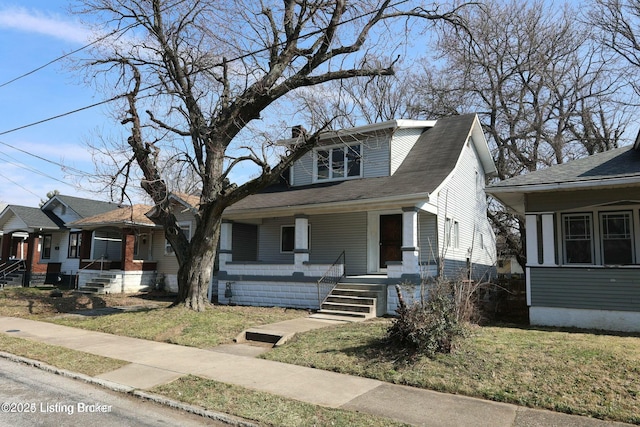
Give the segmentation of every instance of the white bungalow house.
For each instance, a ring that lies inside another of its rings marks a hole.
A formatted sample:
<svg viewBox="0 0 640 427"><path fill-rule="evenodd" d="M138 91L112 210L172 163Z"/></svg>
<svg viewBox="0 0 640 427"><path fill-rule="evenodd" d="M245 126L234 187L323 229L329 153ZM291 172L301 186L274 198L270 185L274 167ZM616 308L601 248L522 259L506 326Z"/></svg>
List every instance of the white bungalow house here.
<svg viewBox="0 0 640 427"><path fill-rule="evenodd" d="M531 324L640 332L640 137L633 147L623 147L503 181L489 187L487 191L512 210L526 216L526 290Z"/></svg>
<svg viewBox="0 0 640 427"><path fill-rule="evenodd" d="M90 216L119 209L117 204L63 195L56 195L50 199L40 208L8 204L0 214L0 229L3 235L1 256L0 273L13 269L12 264L19 260L25 285L42 283L67 284L72 282L81 266L80 261L83 255L82 251L83 231L79 228L66 226L65 224Z"/></svg>
<svg viewBox="0 0 640 427"><path fill-rule="evenodd" d="M470 273L475 278L491 270L495 262L495 239L486 215L485 178L496 171L477 115L469 114L430 121L398 120L326 133L321 137L320 145L292 166L286 179L258 194L250 196L225 210L219 253L219 270L216 276L218 300L222 303L318 308L340 312L365 311L373 315L396 312L397 300L394 285L405 282L416 284L441 272L452 279ZM355 294L376 297L374 308L352 307ZM328 287L322 285L325 274L332 278ZM283 143L296 144L296 137ZM339 291L347 286L355 289Z"/></svg>

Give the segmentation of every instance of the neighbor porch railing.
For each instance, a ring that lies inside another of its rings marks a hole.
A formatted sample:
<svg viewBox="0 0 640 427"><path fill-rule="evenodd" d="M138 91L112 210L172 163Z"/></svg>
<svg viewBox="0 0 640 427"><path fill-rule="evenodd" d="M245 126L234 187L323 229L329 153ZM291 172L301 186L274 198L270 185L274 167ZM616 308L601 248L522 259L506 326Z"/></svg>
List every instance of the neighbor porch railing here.
<svg viewBox="0 0 640 427"><path fill-rule="evenodd" d="M340 281L346 274L345 251L343 251L335 261L318 281L317 284L318 302L318 306L321 307L323 300Z"/></svg>
<svg viewBox="0 0 640 427"><path fill-rule="evenodd" d="M17 261L10 261L3 263L0 267L0 276L1 280L0 282L3 287L6 283L7 276L17 271L26 269L26 263L21 260ZM23 278L23 286L24 284L24 276Z"/></svg>

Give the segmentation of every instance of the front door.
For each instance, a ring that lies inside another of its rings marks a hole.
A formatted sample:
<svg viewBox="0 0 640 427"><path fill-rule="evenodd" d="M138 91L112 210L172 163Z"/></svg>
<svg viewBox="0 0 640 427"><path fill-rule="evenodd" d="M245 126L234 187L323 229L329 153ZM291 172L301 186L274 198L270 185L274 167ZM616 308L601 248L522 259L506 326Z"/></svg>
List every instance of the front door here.
<svg viewBox="0 0 640 427"><path fill-rule="evenodd" d="M380 237L379 266L381 269L386 268L387 262L394 261L402 261L402 252L401 248L402 244L402 214L395 214L391 215L380 215Z"/></svg>

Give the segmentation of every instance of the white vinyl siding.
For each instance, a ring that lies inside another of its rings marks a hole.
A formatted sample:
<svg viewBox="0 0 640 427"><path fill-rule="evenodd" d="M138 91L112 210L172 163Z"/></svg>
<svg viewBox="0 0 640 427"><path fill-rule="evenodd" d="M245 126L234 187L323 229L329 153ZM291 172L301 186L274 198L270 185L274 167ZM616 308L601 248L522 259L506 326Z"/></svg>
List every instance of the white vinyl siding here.
<svg viewBox="0 0 640 427"><path fill-rule="evenodd" d="M466 143L462 151L456 169L445 181L445 185L439 191L437 200L438 206L438 236L442 239L439 257L445 259L445 268L448 259L451 265L464 265L471 254L471 263L490 266L495 264L496 260L495 245L495 236L486 216L487 208L486 197L484 191L484 174L476 152L472 144ZM451 245L447 247L446 234L446 218L451 219ZM483 235L483 249L480 244L479 234ZM456 235L456 222L457 224L457 239Z"/></svg>
<svg viewBox="0 0 640 427"><path fill-rule="evenodd" d="M310 237L310 245L309 262L328 264L333 263L341 252L345 251L347 260L348 274L366 274L367 242L367 217L366 212L353 213L309 216ZM266 218L258 228L258 261L269 263L293 263L293 254L280 252L282 226L294 226L294 217Z"/></svg>
<svg viewBox="0 0 640 427"><path fill-rule="evenodd" d="M340 141L325 144L313 151L308 153L295 163L292 170L292 186L298 186L309 185L314 182L315 168L315 153L324 147L344 146L348 144L360 143L362 160L361 159L362 178L380 177L389 175L390 153L389 133L379 133L381 134L365 136L361 135L358 139L352 138L343 141L341 145L335 143ZM323 179L318 182L324 182Z"/></svg>
<svg viewBox="0 0 640 427"><path fill-rule="evenodd" d="M407 128L403 129L398 129L394 134L392 138L390 154L390 175L393 175L400 166L408 154L415 144L424 129L422 128Z"/></svg>

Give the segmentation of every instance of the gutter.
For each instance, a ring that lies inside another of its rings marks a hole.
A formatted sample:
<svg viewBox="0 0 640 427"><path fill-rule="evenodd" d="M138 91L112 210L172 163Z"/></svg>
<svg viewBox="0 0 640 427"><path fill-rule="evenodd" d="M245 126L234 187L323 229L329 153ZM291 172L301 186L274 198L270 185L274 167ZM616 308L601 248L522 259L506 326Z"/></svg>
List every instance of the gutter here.
<svg viewBox="0 0 640 427"><path fill-rule="evenodd" d="M486 192L491 194L512 193L524 193L548 191L561 190L567 190L585 188L622 186L635 186L640 185L640 176L631 176L633 177L613 178L601 178L589 180L550 183L542 184L524 184L494 187L490 186L486 188Z"/></svg>
<svg viewBox="0 0 640 427"><path fill-rule="evenodd" d="M359 208L362 210L368 210L377 209L380 207L388 208L390 204L398 207L399 203L402 202L415 206L419 203L423 204L428 203L430 194L429 192L406 195L391 196L380 198L355 200L298 205L292 205L268 208L253 208L227 212L223 212L223 218L227 219L258 218L262 218L272 216L282 216L295 213L305 213L309 212L318 213L330 213L336 211L345 211L349 208Z"/></svg>

